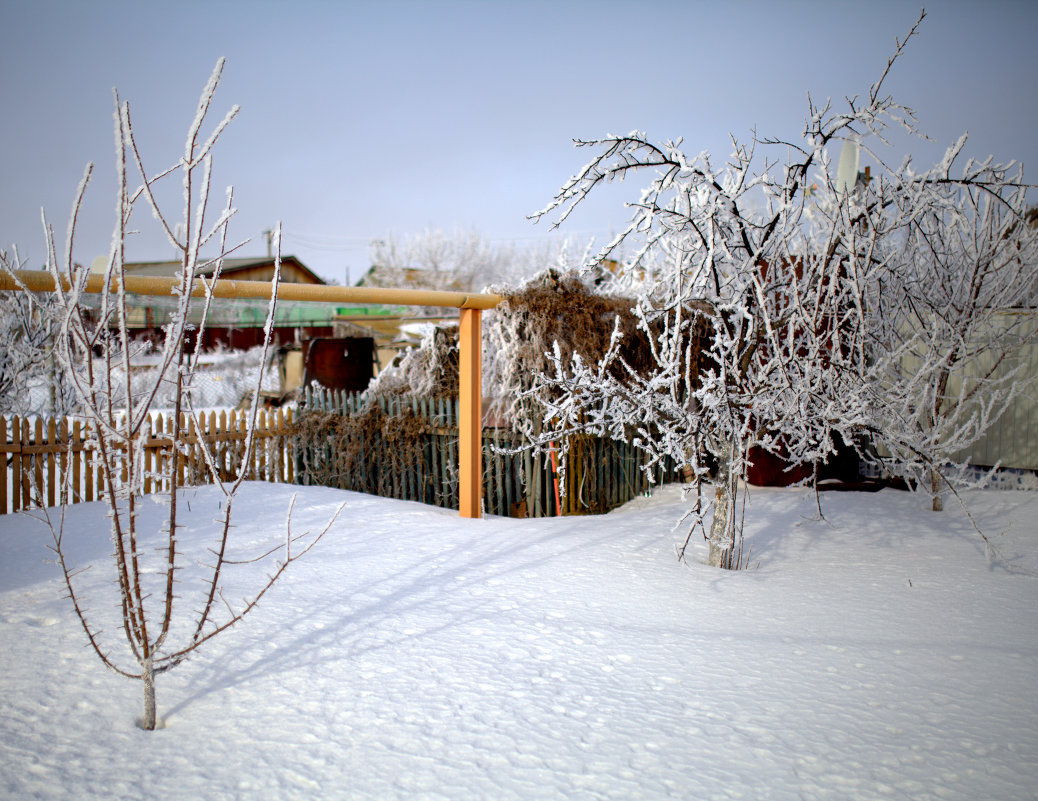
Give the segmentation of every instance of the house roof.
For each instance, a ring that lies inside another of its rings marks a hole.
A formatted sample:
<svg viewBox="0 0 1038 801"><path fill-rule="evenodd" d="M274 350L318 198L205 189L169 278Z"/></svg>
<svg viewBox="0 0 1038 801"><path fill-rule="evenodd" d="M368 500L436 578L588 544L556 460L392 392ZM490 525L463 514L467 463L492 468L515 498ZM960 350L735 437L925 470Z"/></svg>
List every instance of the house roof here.
<svg viewBox="0 0 1038 801"><path fill-rule="evenodd" d="M143 276L171 276L177 273L183 264L179 261L156 261L154 262L127 262L124 266L128 273ZM273 257L247 258L227 258L222 261L221 277L233 278L235 273L268 267L272 269L275 261ZM326 284L326 282L314 273L297 258L293 256L281 256L282 271L288 264L300 272L305 279L302 283ZM200 276L211 276L216 266L211 264L195 272Z"/></svg>

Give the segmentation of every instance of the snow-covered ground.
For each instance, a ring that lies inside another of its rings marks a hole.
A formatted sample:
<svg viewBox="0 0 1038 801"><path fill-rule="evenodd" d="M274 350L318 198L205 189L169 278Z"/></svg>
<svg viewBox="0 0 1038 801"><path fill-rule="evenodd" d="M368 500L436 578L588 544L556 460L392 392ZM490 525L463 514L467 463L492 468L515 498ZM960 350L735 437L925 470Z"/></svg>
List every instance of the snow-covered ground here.
<svg viewBox="0 0 1038 801"><path fill-rule="evenodd" d="M47 552L44 526L23 515L0 518L0 794L11 799L746 799L1038 799L1038 494L985 491L967 495L976 520L995 539L1012 569L988 566L981 543L959 508L934 516L923 499L896 492L826 495L826 520L814 520L813 498L804 490L753 490L746 517L753 570L728 573L674 559L681 491L671 486L603 517L462 521L452 512L333 490L251 484L239 504L239 550L283 539L283 514L293 490L299 492L294 529L318 528L343 498L349 505L329 534L291 570L252 616L158 681L158 700L167 728L150 734L137 729L141 687L106 670L88 649ZM89 503L70 509L66 525L76 563L96 563L79 581L117 654L125 652L115 613L100 597L112 592L104 509ZM202 559L204 525L216 495L202 488L188 492L194 520L184 529L184 543ZM240 597L263 576L264 567L253 565L232 578L230 597Z"/></svg>

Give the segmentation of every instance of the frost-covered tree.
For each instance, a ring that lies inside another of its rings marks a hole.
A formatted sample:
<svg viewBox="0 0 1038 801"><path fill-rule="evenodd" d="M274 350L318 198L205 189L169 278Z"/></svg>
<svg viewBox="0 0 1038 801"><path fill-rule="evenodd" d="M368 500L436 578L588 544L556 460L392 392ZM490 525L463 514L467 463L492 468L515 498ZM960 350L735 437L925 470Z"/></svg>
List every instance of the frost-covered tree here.
<svg viewBox="0 0 1038 801"><path fill-rule="evenodd" d="M40 307L32 297L19 292L5 293L0 301L0 339L6 344L0 351L0 414L25 414L33 412L30 394L34 379L46 373L46 356L51 340L52 331L48 320L44 319ZM0 252L0 260L7 264L9 258L5 252Z"/></svg>
<svg viewBox="0 0 1038 801"><path fill-rule="evenodd" d="M74 395L70 382L59 368L54 353L55 335L57 326L56 305L50 296L37 297L23 292L4 292L0 298L0 341L5 345L0 351L0 414L32 415L37 414L65 415L74 411ZM20 269L23 265L15 247L10 253L0 250L0 267L9 271Z"/></svg>
<svg viewBox="0 0 1038 801"><path fill-rule="evenodd" d="M155 676L183 662L199 646L244 618L291 563L309 550L324 532L303 542L291 531L291 509L287 510L284 539L253 560L277 557L266 579L251 597L234 603L221 592L226 574L243 561L232 538L235 498L250 466L259 393L254 393L243 457L229 480L204 438L194 436L190 390L200 355L201 331L188 346L187 330L198 306L203 328L223 258L235 248L228 246L228 225L234 213L230 188L223 207L215 211L209 206L213 147L237 111L235 106L204 140L201 132L224 66L221 58L204 89L181 156L171 167L153 174L146 169L134 134L129 105L114 97L118 187L117 216L99 303L86 303L85 292L91 272L72 259L77 217L92 169L89 165L74 201L62 256L44 218L48 252L47 268L54 283L53 299L60 311L55 353L75 390L80 409L89 423L105 501L108 505L122 628L131 659L119 658L80 595L76 578L81 569L66 560L64 524L49 517L55 550L75 610L92 647L105 665L123 676L143 681L145 712L138 725L146 729L156 729ZM167 322L159 363L143 382L131 380L134 355L142 348L128 337L124 258L132 215L142 205L157 222L181 258L172 293L177 303ZM184 583L185 556L178 541L184 503L178 481L189 445L202 448L205 469L222 496L214 515L214 536L203 575ZM146 459L142 441L149 435L151 413L160 394L171 397L173 430L165 432L168 443L153 467ZM183 190L182 218L177 225L157 199L156 186L172 175L180 178ZM269 346L280 264L280 231L278 235L264 348ZM161 505L163 519L158 531L148 529L154 504ZM195 279L202 269L215 265L211 280ZM129 173L140 175L140 184L133 190ZM148 495L150 486L159 486L159 492Z"/></svg>
<svg viewBox="0 0 1038 801"><path fill-rule="evenodd" d="M524 246L514 243L496 243L471 230L459 229L449 234L439 229L430 229L420 233L399 237L391 235L372 243L370 258L375 268L370 279L377 285L393 287L411 286L425 289L451 291L481 291L492 284L515 283L566 258L567 242L545 242Z"/></svg>
<svg viewBox="0 0 1038 801"><path fill-rule="evenodd" d="M883 432L900 452L920 452L929 466L941 466L935 450L921 445L932 429L916 424L928 401L917 384L949 361L930 354L912 379L889 376L915 340L907 316L893 310L903 301L890 276L925 291L921 247L961 237L970 228L950 226L943 214L969 218L969 203L957 207L948 198L987 198L1005 211L1005 233L1021 212L1020 179L1010 179L1002 166L968 164L959 176L951 174L956 150L931 170L916 174L908 160L891 167L878 153L892 124L918 134L914 113L882 92L887 75L922 20L921 16L864 97L850 98L844 112L811 103L801 138L753 138L748 145L734 140L729 160L717 166L706 152L688 158L677 140L656 144L639 132L576 143L598 152L534 218L555 214L557 227L600 185L643 173L651 175L627 226L598 256L603 259L625 242L636 249L626 268L642 286L633 312L652 345L652 364L635 367L625 362L619 325L611 348L597 364L558 355L534 391L545 407L543 441L585 432L635 440L657 460L669 457L687 466L695 496L689 536L699 529L709 542L711 564L737 568L743 556L737 504L740 482L756 454L775 453L793 468L827 460L841 441L852 445L863 431ZM855 155L860 147L872 163L862 175L854 158L835 164L830 154L837 146ZM1007 298L988 291L972 298L978 308ZM900 402L908 405L898 413L904 425L888 426ZM927 319L917 306L915 322Z"/></svg>
<svg viewBox="0 0 1038 801"><path fill-rule="evenodd" d="M871 363L870 378L877 394L874 440L887 452L879 459L888 471L902 476L931 493L933 510L943 509L942 491L963 481L962 453L977 441L1035 377L1024 372L1027 365L1014 358L1022 346L1033 341L1038 331L1038 315L1035 311L1038 258L1038 229L1027 223L1022 171L1010 165L968 162L954 175L953 170L965 141L964 137L948 150L941 164L921 175L905 174L905 185L889 191L883 186L868 196L867 225L877 228L889 219L906 221L894 239L890 254L874 282L869 323Z"/></svg>

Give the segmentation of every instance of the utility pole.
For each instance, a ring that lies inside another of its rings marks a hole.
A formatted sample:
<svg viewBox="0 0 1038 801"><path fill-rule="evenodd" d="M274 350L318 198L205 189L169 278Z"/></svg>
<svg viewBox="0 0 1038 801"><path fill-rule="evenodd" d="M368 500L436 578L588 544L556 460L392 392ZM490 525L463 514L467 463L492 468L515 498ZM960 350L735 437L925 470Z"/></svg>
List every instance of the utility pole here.
<svg viewBox="0 0 1038 801"><path fill-rule="evenodd" d="M273 238L273 229L265 229L262 233L266 240L267 252L267 258L273 258L272 246Z"/></svg>

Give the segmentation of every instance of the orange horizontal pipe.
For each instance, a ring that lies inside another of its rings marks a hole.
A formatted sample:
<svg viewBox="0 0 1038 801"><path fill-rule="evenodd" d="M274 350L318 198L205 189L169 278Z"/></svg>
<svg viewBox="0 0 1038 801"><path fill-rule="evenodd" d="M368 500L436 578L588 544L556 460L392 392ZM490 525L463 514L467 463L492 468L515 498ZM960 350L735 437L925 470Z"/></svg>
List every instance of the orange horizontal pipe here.
<svg viewBox="0 0 1038 801"><path fill-rule="evenodd" d="M279 283L277 297L282 300L334 303L377 303L419 306L453 307L463 309L492 309L502 301L500 296L488 293L472 293L368 287L349 287L293 283ZM213 297L222 298L251 298L270 299L270 283L262 281L244 281L219 279L212 284ZM125 279L125 290L128 294L161 296L168 295L179 285L179 279L165 277L128 275ZM53 277L48 271L16 271L15 275L29 291L52 291L54 287ZM89 275L85 291L99 294L104 288L105 277L101 273ZM0 272L0 290L16 290L21 288L11 276ZM205 294L201 279L196 278L192 292L197 297ZM118 279L113 279L112 288L118 287ZM68 280L63 278L64 287L69 288Z"/></svg>

